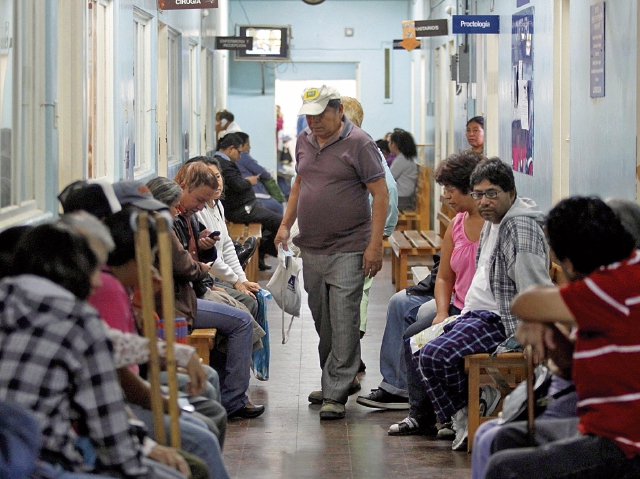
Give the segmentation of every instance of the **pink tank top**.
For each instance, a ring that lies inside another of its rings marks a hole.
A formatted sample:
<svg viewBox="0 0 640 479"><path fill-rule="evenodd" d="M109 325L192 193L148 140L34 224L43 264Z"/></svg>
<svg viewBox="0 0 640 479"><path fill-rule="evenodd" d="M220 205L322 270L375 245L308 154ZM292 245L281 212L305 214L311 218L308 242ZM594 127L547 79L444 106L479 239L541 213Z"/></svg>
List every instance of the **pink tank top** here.
<svg viewBox="0 0 640 479"><path fill-rule="evenodd" d="M452 231L452 235L454 246L450 261L450 266L456 275L453 305L460 309L464 309L464 301L472 280L475 273L475 260L479 241L473 242L469 240L464 231L464 221L468 213L464 213L458 213L453 220Z"/></svg>

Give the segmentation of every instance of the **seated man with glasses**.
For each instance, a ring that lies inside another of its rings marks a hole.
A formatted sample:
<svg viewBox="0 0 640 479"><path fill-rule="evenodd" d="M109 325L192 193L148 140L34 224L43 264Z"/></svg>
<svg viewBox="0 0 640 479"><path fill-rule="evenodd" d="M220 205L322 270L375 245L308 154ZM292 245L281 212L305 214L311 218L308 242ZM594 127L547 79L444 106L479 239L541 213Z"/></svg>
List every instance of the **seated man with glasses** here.
<svg viewBox="0 0 640 479"><path fill-rule="evenodd" d="M429 417L434 425L436 421L443 423L452 418L456 436L452 445L453 450L466 450L468 388L467 377L464 371L464 356L477 353L491 353L514 334L519 319L510 312L510 304L515 295L533 285L551 285L549 274L549 252L543 231L539 223L543 221L543 214L532 200L517 197L512 168L496 157L480 162L471 175L471 196L475 200L480 214L486 221L481 233L476 260L476 270L464 302L464 308L458 319L445 325L443 334L425 345L412 359L418 370L421 384L431 403L422 418ZM494 409L500 395L486 399L485 412Z"/></svg>

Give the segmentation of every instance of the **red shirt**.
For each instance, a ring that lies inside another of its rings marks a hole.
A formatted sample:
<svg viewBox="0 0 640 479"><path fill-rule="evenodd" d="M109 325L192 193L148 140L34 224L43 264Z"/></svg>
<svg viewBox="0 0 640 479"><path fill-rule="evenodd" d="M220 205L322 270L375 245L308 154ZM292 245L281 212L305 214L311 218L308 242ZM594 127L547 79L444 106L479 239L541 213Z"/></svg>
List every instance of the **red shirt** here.
<svg viewBox="0 0 640 479"><path fill-rule="evenodd" d="M640 251L635 251L629 259L599 269L583 280L570 283L560 290L561 296L576 319L578 330L573 359L573 376L579 399L576 409L580 418L579 430L584 434L593 434L613 440L630 459L640 453Z"/></svg>

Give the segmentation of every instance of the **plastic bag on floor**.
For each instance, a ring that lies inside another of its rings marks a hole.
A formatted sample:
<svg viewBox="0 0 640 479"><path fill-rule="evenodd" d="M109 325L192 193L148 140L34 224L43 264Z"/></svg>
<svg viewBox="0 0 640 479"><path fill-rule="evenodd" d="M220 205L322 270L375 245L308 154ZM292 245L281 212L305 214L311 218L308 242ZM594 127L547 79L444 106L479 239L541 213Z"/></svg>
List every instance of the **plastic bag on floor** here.
<svg viewBox="0 0 640 479"><path fill-rule="evenodd" d="M265 381L269 379L269 364L270 356L269 331L267 317L267 299L272 297L270 293L264 289L260 289L255 295L258 302L258 312L256 322L261 326L265 333L265 334L261 339L263 347L253 352L253 364L254 374L257 379Z"/></svg>

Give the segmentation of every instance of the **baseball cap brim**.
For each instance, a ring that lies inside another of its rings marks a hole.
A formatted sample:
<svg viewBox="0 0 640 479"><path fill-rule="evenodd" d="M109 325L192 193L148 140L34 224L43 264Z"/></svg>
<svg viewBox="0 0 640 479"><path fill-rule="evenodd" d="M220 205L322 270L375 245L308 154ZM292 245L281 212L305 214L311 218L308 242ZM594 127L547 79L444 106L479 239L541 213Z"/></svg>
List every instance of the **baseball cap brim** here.
<svg viewBox="0 0 640 479"><path fill-rule="evenodd" d="M129 201L127 203L142 209L150 211L156 211L165 210L169 209L167 205L157 200L150 198L146 199L137 199Z"/></svg>
<svg viewBox="0 0 640 479"><path fill-rule="evenodd" d="M304 103L299 111L298 115L305 115L314 116L322 114L326 108L330 100L326 99L327 100L318 101L314 102Z"/></svg>

